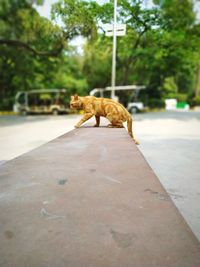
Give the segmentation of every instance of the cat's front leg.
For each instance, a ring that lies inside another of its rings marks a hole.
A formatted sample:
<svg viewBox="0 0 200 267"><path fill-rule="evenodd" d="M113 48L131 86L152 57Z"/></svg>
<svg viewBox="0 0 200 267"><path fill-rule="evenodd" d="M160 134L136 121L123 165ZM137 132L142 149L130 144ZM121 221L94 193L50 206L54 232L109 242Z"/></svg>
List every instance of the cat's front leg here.
<svg viewBox="0 0 200 267"><path fill-rule="evenodd" d="M95 123L94 127L99 127L100 123L100 116L95 115L96 121L96 125Z"/></svg>
<svg viewBox="0 0 200 267"><path fill-rule="evenodd" d="M75 128L79 128L83 123L91 118L94 114L90 113L85 113L85 114L82 118L75 126Z"/></svg>

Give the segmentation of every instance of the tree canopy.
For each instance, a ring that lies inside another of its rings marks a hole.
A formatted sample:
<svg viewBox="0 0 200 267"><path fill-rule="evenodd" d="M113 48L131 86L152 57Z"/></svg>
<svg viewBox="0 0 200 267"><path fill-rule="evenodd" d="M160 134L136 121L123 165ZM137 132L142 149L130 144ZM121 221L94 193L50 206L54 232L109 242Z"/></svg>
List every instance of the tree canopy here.
<svg viewBox="0 0 200 267"><path fill-rule="evenodd" d="M102 88L110 85L111 77L112 38L105 37L104 24L109 24L113 22L113 0L99 5L97 1L65 0L58 0L51 8L52 19L50 20L39 15L34 4L43 5L43 0L0 0L0 109L11 109L13 98L17 91L45 88L66 88L70 94L77 92L85 96L92 89L98 87ZM126 36L117 38L117 76L116 81L117 85L140 84L146 85L146 89L141 96L142 100L150 106L162 106L164 98L175 97L181 101L187 100L193 103L197 102L200 91L200 24L196 17L193 1L189 0L154 0L154 5L147 8L140 0L118 0L118 22L127 24L127 31ZM71 44L71 40L81 35L85 41L82 53L78 52L77 47Z"/></svg>

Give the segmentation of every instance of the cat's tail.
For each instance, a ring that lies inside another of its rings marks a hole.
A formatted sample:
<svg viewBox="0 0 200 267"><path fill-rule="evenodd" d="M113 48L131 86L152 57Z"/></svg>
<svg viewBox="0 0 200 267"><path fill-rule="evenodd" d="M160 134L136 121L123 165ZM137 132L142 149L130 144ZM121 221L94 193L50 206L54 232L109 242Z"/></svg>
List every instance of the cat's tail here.
<svg viewBox="0 0 200 267"><path fill-rule="evenodd" d="M133 121L131 116L132 115L128 116L127 124L128 132L131 137L131 139L132 137L136 145L137 144L138 146L139 143L134 137L132 130L132 121Z"/></svg>

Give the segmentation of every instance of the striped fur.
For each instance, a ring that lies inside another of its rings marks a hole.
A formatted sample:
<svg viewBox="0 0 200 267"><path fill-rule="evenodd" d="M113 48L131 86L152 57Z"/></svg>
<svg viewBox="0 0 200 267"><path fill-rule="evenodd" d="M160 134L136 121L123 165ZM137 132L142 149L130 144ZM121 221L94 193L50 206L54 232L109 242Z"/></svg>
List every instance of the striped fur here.
<svg viewBox="0 0 200 267"><path fill-rule="evenodd" d="M114 101L115 100L104 98L97 98L93 96L79 97L81 96L76 95L72 96L71 95L70 107L73 109L84 110L85 113L81 120L74 127L79 128L84 122L88 120L92 117L95 116L96 120L96 124L93 126L98 127L99 127L100 121L100 117L106 117L110 122L111 123L107 126L109 127L122 128L123 126L123 122L127 122L127 126L129 135L131 136L136 144L138 144L138 143L135 139L132 130L132 118L128 111L126 110L124 106L119 103Z"/></svg>

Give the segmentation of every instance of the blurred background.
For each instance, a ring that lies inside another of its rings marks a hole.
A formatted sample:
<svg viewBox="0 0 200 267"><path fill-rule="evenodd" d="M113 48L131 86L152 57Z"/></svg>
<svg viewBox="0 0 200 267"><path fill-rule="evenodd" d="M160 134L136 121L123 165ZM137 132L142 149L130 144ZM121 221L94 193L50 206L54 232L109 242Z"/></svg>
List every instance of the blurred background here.
<svg viewBox="0 0 200 267"><path fill-rule="evenodd" d="M35 89L66 89L65 106L69 101L69 96L75 92L86 96L93 88L105 88L111 84L112 38L106 36L105 25L113 22L113 1L103 0L94 1L66 0L57 1L53 0L0 0L0 110L12 111L16 94L20 91L29 91ZM182 1L176 0L147 0L139 1L118 0L118 23L126 24L126 35L117 39L116 85L143 85L146 89L141 91L136 99L149 108L165 108L165 99L176 99L180 106L188 103L191 108L200 105L200 16L199 1L186 0ZM132 91L122 92L118 91L122 101L126 106L135 97ZM50 100L48 95L43 95L43 102ZM33 96L30 104L34 102Z"/></svg>
<svg viewBox="0 0 200 267"><path fill-rule="evenodd" d="M92 1L70 0L0 0L0 164L29 151L72 129L79 119L80 114L72 114L69 108L70 95L76 93L83 96L90 94L100 96L111 97L108 88L111 84L112 46L112 39L106 35L105 24L113 24L113 1L105 0ZM190 0L142 0L118 0L118 23L126 24L126 34L117 38L116 77L116 84L120 89L116 91L116 96L128 109L133 114L135 136L141 143L139 148L184 217L200 241L200 153L200 9L200 1ZM133 85L132 89L123 90L126 85ZM59 114L68 114L63 116L55 116Z"/></svg>

